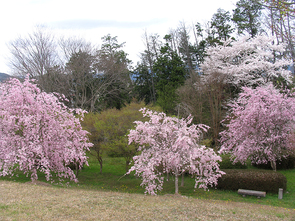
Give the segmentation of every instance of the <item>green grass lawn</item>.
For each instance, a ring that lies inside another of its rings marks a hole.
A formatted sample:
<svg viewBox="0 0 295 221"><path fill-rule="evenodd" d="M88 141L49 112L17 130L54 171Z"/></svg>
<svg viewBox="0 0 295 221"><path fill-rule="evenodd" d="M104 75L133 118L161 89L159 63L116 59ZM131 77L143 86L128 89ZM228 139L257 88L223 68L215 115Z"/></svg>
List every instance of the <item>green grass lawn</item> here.
<svg viewBox="0 0 295 221"><path fill-rule="evenodd" d="M125 172L125 162L123 158L104 158L103 169L103 173L99 174L99 165L94 157L90 156L89 161L89 166L85 166L79 173L78 177L79 181L78 183L70 182L70 185L66 188L76 189L74 188L84 189L110 191L113 191L129 193L137 193L144 194L144 188L140 186L141 180L132 175L128 175L124 176ZM291 170L277 171L287 176L287 191L284 190L284 195L282 200L278 200L278 194L272 194L268 193L265 198L258 199L253 196L249 196L243 197L237 194L237 191L226 191L210 188L208 192L201 189L194 189L194 180L187 176L185 178L184 187L179 186L179 193L183 195L199 199L222 200L226 202L242 202L267 205L286 208L295 208L295 169ZM163 191L159 192L158 195L174 194L174 180L171 175L169 181L165 181ZM30 178L17 171L18 178L17 176L9 177L2 177L1 180L7 180L19 182L26 182L30 181ZM39 174L39 180L45 182L46 182L44 175ZM56 187L64 188L67 185L56 185Z"/></svg>

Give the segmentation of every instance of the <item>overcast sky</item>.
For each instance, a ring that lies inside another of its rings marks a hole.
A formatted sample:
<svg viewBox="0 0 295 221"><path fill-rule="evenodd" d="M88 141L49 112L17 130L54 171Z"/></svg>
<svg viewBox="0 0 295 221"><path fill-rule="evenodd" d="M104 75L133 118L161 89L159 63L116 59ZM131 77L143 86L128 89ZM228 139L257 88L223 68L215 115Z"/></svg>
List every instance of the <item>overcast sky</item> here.
<svg viewBox="0 0 295 221"><path fill-rule="evenodd" d="M126 42L124 50L129 54L129 58L135 63L139 60L138 55L144 48L142 36L146 30L148 34L158 33L161 37L168 33L170 29L177 28L180 22L184 22L188 26L199 21L202 24L210 20L213 14L220 8L231 12L235 7L236 0L150 0L146 1L138 0L40 0L4 0L1 2L0 23L1 32L0 37L0 71L9 74L10 70L7 65L10 54L7 47L10 41L15 39L19 36L26 36L26 34L31 33L36 25L45 25L56 35L70 35L82 37L96 45L101 45L101 37L110 34L113 36L118 36L119 43Z"/></svg>

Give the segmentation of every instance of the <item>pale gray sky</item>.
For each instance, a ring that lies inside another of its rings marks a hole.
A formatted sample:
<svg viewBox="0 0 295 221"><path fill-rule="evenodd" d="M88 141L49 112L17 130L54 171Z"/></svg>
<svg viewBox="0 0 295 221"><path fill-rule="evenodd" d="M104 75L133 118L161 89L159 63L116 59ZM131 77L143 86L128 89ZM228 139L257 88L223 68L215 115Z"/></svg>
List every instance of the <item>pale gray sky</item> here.
<svg viewBox="0 0 295 221"><path fill-rule="evenodd" d="M0 72L10 73L9 67L7 66L9 55L7 44L18 37L31 33L36 25L46 25L54 35L70 35L82 37L96 45L101 45L101 37L110 34L113 36L118 36L119 43L126 42L124 50L129 54L129 57L135 64L138 60L138 53L145 49L142 40L142 36L146 30L149 33L158 33L161 37L168 33L170 29L177 28L180 22L185 22L187 26L197 22L203 23L210 20L213 14L220 8L231 12L235 7L236 0L150 0L146 1L136 0L35 0L11 0L7 1L1 0L0 26L1 30L0 39Z"/></svg>

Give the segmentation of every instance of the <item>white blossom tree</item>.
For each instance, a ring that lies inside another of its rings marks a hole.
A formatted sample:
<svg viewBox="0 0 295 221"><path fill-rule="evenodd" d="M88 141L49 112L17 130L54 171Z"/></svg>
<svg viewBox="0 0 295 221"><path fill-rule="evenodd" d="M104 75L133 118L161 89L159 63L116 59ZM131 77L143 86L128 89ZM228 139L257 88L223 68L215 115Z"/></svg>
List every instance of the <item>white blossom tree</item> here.
<svg viewBox="0 0 295 221"><path fill-rule="evenodd" d="M202 78L205 84L210 81L212 77L216 78L216 73L218 73L221 80L222 78L222 83L229 84L236 86L251 86L259 84L264 84L276 78L281 77L288 83L292 82L290 71L283 69L292 62L283 58L278 59L277 56L282 55L285 49L285 45L281 44L277 45L272 43L274 39L269 37L260 35L253 38L249 36L244 36L236 41L231 40L225 41L223 45L208 48L207 52L207 56L201 66L201 69L204 74L203 78Z"/></svg>
<svg viewBox="0 0 295 221"><path fill-rule="evenodd" d="M291 72L285 69L286 66L292 62L281 57L283 54L285 48L283 44L277 45L272 44L273 39L265 36L256 36L254 39L249 36L244 36L236 41L230 40L223 42L223 45L219 45L208 48L206 57L200 67L203 74L200 76L201 80L195 83L196 90L200 90L197 88L202 88L202 93L206 96L206 101L210 111L210 124L213 139L215 144L219 145L219 134L221 130L221 122L225 116L226 111L225 111L224 107L228 101L234 98L241 89L242 86L256 87L259 85L264 85L270 82L283 83L287 84L291 83Z"/></svg>

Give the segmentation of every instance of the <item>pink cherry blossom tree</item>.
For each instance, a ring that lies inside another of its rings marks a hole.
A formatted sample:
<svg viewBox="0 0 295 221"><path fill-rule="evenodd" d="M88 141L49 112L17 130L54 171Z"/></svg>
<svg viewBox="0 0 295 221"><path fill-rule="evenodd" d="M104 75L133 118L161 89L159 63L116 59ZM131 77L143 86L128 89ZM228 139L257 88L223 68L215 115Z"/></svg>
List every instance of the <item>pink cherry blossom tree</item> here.
<svg viewBox="0 0 295 221"><path fill-rule="evenodd" d="M170 117L163 113L153 112L144 108L142 110L144 116L151 119L145 122L136 121L136 128L129 133L129 144L134 142L140 145L139 150L141 154L133 157L134 164L127 174L135 170L135 175L142 177L142 181L141 186L145 186L145 193L156 195L157 191L162 190L162 186L164 181L164 174L171 173L175 175L175 193L178 194L178 176L186 171L190 173L195 179L195 189L197 187L206 189L208 185L216 185L218 179L223 173L219 168L218 161L222 160L214 151L198 144L203 132L207 130L207 126L201 124L197 125L191 124L192 116L185 119L179 119L175 117Z"/></svg>
<svg viewBox="0 0 295 221"><path fill-rule="evenodd" d="M256 86L266 84L270 82L281 81L287 84L291 83L292 76L290 71L286 70L285 66L291 64L291 61L284 59L285 45L283 44L273 44L274 38L260 35L253 38L249 36L244 36L236 40L230 39L224 42L220 45L209 47L206 52L207 55L200 67L203 74L200 76L200 80L196 81L195 85L196 93L205 96L205 105L208 105L210 112L210 129L212 132L214 143L218 145L219 143L219 134L222 128L220 122L224 119L226 111L225 111L224 107L227 100L234 98L241 89L242 86L256 87Z"/></svg>
<svg viewBox="0 0 295 221"><path fill-rule="evenodd" d="M28 175L31 174L31 180L38 180L37 171L45 173L47 180L51 180L54 174L62 180L61 178L69 178L72 180L77 181L75 174L69 167L70 163L74 163L80 165L87 164L87 159L85 152L92 144L87 141L87 132L83 130L80 124L80 120L74 114L79 115L82 119L84 111L77 109L69 109L64 104L59 101L60 98L53 94L43 92L27 78L22 83L18 80L14 78L0 85L0 176L13 175L15 170L18 169Z"/></svg>
<svg viewBox="0 0 295 221"><path fill-rule="evenodd" d="M294 151L294 146L290 144L290 135L294 133L295 111L295 99L294 95L288 91L281 93L271 84L265 86L261 86L254 89L248 87L244 87L237 100L230 105L231 109L230 113L226 119L230 121L227 125L228 129L222 132L221 133L221 142L222 144L220 152L230 152L233 154L234 162L240 162L245 163L248 158L250 158L252 163L258 163L258 164L270 162L274 171L276 168L276 160L288 156L291 151Z"/></svg>

